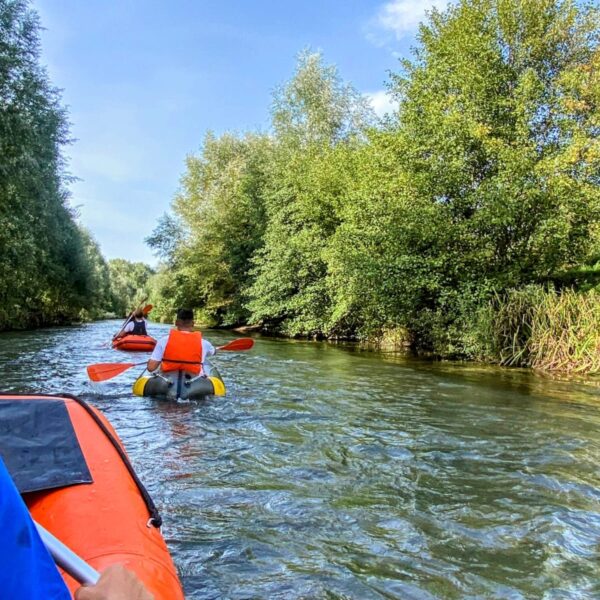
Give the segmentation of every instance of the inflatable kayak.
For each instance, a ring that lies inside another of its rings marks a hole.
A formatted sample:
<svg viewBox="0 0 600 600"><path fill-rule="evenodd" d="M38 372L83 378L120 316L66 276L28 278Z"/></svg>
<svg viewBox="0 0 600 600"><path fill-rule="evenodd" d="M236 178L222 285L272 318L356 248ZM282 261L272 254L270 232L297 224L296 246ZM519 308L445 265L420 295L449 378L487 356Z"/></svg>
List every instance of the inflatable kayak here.
<svg viewBox="0 0 600 600"><path fill-rule="evenodd" d="M133 395L170 399L168 400L185 399L199 400L209 396L224 396L226 392L224 383L217 369L209 363L204 363L204 373L196 377L182 371L162 372L138 378L133 385Z"/></svg>
<svg viewBox="0 0 600 600"><path fill-rule="evenodd" d="M161 519L148 493L135 474L122 445L110 424L99 411L72 396L0 394L0 453L33 518L94 568L101 571L112 564L119 563L136 573L157 600L183 600L184 596L176 571L160 531ZM72 593L81 585L61 570L66 583Z"/></svg>
<svg viewBox="0 0 600 600"><path fill-rule="evenodd" d="M154 348L156 344L156 339L146 335L137 335L130 334L112 341L112 348L115 349L125 351L132 351L151 352Z"/></svg>

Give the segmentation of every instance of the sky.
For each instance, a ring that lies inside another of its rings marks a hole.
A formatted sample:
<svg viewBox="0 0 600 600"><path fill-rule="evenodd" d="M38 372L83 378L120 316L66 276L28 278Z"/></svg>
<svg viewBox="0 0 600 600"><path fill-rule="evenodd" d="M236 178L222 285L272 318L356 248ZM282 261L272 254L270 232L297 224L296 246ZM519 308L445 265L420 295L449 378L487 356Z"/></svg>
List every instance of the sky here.
<svg viewBox="0 0 600 600"><path fill-rule="evenodd" d="M157 263L145 241L177 192L186 154L199 153L205 132L268 130L272 90L292 77L298 53L307 47L322 51L326 63L337 65L341 77L370 98L379 115L394 107L384 88L390 71L398 71L398 59L409 55L419 23L427 9L444 7L448 0L304 0L300 3L283 0L31 0L42 23L42 58L53 84L62 89L63 102L69 109L73 142L66 150L71 174L78 179L71 185L71 205L78 210L80 221L93 233L105 257Z"/></svg>

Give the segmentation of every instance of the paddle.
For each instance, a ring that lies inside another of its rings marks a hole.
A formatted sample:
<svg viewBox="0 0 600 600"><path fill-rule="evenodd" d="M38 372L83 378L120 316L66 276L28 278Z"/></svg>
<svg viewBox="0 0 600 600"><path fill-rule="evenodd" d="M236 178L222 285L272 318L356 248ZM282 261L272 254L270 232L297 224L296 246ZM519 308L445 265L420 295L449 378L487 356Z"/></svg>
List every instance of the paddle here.
<svg viewBox="0 0 600 600"><path fill-rule="evenodd" d="M136 313L132 313L126 322L122 327L120 331L113 337L111 344L115 342L117 338L121 335L121 333L126 327L129 322L131 322L131 317ZM151 304L147 304L142 310L143 316L146 317L151 311L153 307L153 305ZM129 334L125 334L121 337L124 337Z"/></svg>
<svg viewBox="0 0 600 600"><path fill-rule="evenodd" d="M38 523L34 523L42 540L57 565L65 571L81 584L94 584L98 581L100 574L69 548Z"/></svg>
<svg viewBox="0 0 600 600"><path fill-rule="evenodd" d="M90 380L97 382L105 381L113 378L133 367L147 364L147 361L138 363L100 363L89 365L86 369ZM242 351L251 349L254 344L254 340L250 338L239 338L215 349L218 351Z"/></svg>
<svg viewBox="0 0 600 600"><path fill-rule="evenodd" d="M143 362L137 363L100 363L87 366L86 370L91 381L96 382L102 382L113 378L133 367L147 364L147 361Z"/></svg>
<svg viewBox="0 0 600 600"><path fill-rule="evenodd" d="M221 351L243 351L248 350L252 348L254 344L254 340L251 338L239 338L228 343L222 346L216 348L216 350Z"/></svg>

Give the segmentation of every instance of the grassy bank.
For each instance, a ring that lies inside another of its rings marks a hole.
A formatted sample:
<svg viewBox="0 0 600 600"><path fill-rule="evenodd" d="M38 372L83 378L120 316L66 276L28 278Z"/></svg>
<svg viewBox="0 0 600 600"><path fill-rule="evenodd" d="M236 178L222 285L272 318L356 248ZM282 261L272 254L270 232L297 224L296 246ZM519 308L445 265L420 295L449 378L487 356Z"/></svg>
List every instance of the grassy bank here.
<svg viewBox="0 0 600 600"><path fill-rule="evenodd" d="M534 285L511 291L503 298L498 297L480 312L478 322L478 333L482 342L480 358L493 361L506 366L525 366L540 370L570 373L600 373L600 294L594 290L583 293L567 290L560 292Z"/></svg>

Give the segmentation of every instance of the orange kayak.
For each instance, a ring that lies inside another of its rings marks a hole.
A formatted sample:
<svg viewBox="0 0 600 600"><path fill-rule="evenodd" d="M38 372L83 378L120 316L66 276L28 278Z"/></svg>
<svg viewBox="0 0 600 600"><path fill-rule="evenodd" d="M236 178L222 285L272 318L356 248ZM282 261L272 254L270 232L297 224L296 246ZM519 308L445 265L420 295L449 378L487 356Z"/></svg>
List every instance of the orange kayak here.
<svg viewBox="0 0 600 600"><path fill-rule="evenodd" d="M146 335L127 335L112 342L112 348L114 349L126 351L132 351L151 352L154 348L156 344L156 339Z"/></svg>
<svg viewBox="0 0 600 600"><path fill-rule="evenodd" d="M133 471L121 442L109 422L99 411L73 396L31 395L0 394L0 401L18 407L27 402L33 405L55 406L47 414L63 401L66 412L65 420L71 422L77 441L93 482L24 493L23 497L34 519L99 572L118 562L137 574L157 600L183 600L183 594L177 573L159 528L161 520L149 496ZM72 593L81 585L61 571L64 579Z"/></svg>

